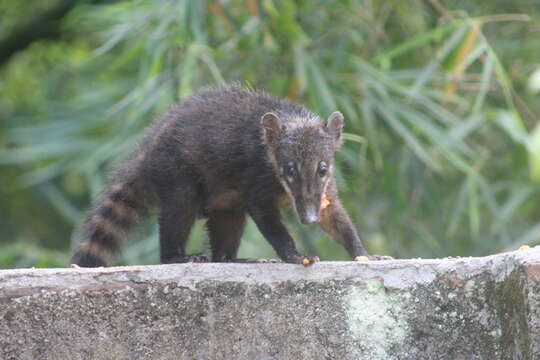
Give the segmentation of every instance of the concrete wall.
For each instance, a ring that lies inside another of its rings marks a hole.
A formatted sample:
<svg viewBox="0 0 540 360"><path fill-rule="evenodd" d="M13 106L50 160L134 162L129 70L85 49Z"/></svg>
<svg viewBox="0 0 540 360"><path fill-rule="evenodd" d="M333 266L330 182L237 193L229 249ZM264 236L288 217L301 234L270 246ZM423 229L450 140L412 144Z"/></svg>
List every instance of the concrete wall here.
<svg viewBox="0 0 540 360"><path fill-rule="evenodd" d="M32 269L0 271L0 359L327 359L540 359L540 247L487 257L432 260L403 260L363 263L329 262L307 267L285 264L189 264L88 269Z"/></svg>

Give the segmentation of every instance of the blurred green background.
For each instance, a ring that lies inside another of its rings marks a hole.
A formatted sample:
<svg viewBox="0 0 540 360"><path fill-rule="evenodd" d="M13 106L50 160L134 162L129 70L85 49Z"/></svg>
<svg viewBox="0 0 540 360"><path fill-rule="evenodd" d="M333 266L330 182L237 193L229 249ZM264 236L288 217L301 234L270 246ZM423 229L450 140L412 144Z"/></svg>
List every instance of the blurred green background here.
<svg viewBox="0 0 540 360"><path fill-rule="evenodd" d="M438 0L380 1L370 0L312 1L245 0L199 1L181 0L141 1L54 0L30 1L0 0L0 267L66 266L83 215L106 180L106 173L132 150L145 127L170 104L204 86L239 80L245 84L300 101L324 116L339 108L346 116L346 142L338 156L340 195L370 252L400 257L431 257L482 255L540 243L540 37L540 3L535 0L448 1ZM300 226L290 210L285 217L299 247L307 254L317 254L324 260L346 260L345 252L314 226ZM158 242L154 220L141 225L125 245L119 264L158 263ZM250 222L244 236L240 257L275 257L273 251ZM193 231L189 247L193 251L208 251L203 226L199 223Z"/></svg>

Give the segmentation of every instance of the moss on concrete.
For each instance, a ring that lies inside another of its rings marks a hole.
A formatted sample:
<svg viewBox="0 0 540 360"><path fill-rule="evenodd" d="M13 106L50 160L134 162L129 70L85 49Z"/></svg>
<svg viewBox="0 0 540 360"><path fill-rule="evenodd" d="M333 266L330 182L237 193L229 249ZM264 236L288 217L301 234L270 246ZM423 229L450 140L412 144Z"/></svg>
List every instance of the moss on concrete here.
<svg viewBox="0 0 540 360"><path fill-rule="evenodd" d="M384 359L394 359L390 352L393 345L400 344L406 337L408 333L408 307L406 294L401 294L394 291L387 291L382 282L376 279L372 279L364 284L351 286L348 293L344 298L344 303L348 326L351 335L358 345L352 348L351 352L356 353L358 357L368 354L371 358Z"/></svg>

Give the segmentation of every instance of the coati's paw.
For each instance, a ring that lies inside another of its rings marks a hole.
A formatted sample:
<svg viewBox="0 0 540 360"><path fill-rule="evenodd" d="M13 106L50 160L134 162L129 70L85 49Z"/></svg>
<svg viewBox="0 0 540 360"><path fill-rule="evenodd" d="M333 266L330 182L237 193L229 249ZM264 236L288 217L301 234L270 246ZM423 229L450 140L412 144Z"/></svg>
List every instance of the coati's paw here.
<svg viewBox="0 0 540 360"><path fill-rule="evenodd" d="M298 255L289 258L285 260L288 263L301 264L307 266L312 265L315 263L320 261L319 257L317 256L306 256Z"/></svg>
<svg viewBox="0 0 540 360"><path fill-rule="evenodd" d="M389 260L394 260L394 258L390 256L380 255L368 255L364 256L356 256L353 261L360 262L372 261Z"/></svg>
<svg viewBox="0 0 540 360"><path fill-rule="evenodd" d="M183 263L203 263L208 262L208 258L206 255L200 254L194 254L190 255L178 255L163 261L164 264Z"/></svg>
<svg viewBox="0 0 540 360"><path fill-rule="evenodd" d="M279 259L275 259L271 258L270 259L266 259L262 258L264 259L251 259L253 260L257 263L280 263L283 262Z"/></svg>
<svg viewBox="0 0 540 360"><path fill-rule="evenodd" d="M307 266L312 265L315 263L320 261L319 257L317 256L303 256L303 258L301 262L301 264Z"/></svg>

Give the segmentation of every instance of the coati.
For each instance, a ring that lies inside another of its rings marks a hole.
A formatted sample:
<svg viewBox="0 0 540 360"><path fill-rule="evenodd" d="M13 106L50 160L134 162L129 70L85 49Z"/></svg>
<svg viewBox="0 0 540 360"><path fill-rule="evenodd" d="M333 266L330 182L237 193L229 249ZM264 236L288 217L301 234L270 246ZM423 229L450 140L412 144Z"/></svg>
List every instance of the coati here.
<svg viewBox="0 0 540 360"><path fill-rule="evenodd" d="M280 208L291 202L302 224L319 223L323 230L346 249L352 258L367 255L354 227L339 200L334 174L334 154L342 142L343 115L336 111L324 120L296 102L276 98L264 92L247 89L237 84L225 86L204 89L174 106L147 131L139 147L131 157L114 171L111 183L104 191L82 226L83 238L71 259L72 264L88 267L107 266L118 251L129 230L149 208L158 207L159 214L160 259L162 263L178 263L204 260L202 256L185 254L185 245L192 226L197 218L206 218L212 253L212 261L235 261L244 227L246 214L252 218L261 232L284 262L310 264L317 261L318 257L301 255L280 218ZM321 210L322 194L329 205Z"/></svg>

